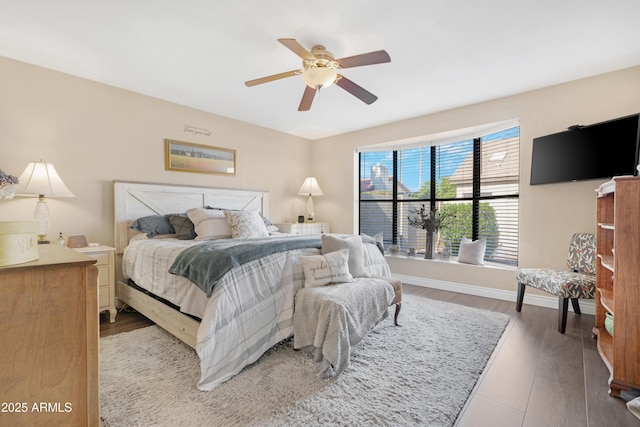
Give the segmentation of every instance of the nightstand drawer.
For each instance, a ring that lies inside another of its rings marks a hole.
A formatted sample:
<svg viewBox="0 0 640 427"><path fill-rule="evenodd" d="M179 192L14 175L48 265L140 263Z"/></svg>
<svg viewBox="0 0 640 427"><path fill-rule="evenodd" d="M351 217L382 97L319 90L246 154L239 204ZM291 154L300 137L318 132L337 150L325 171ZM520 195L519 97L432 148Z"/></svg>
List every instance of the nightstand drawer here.
<svg viewBox="0 0 640 427"><path fill-rule="evenodd" d="M98 285L102 287L103 286L108 286L111 282L111 269L109 265L105 265L95 264L98 268L99 272L98 279Z"/></svg>
<svg viewBox="0 0 640 427"><path fill-rule="evenodd" d="M284 223L280 224L274 224L280 232L290 234L319 234L330 233L330 228L329 223Z"/></svg>
<svg viewBox="0 0 640 427"><path fill-rule="evenodd" d="M99 307L107 307L104 309L108 309L111 301L110 288L109 286L103 286L98 288L98 301Z"/></svg>
<svg viewBox="0 0 640 427"><path fill-rule="evenodd" d="M86 255L97 260L96 266L104 265L109 265L110 259L110 254L108 253L86 253Z"/></svg>

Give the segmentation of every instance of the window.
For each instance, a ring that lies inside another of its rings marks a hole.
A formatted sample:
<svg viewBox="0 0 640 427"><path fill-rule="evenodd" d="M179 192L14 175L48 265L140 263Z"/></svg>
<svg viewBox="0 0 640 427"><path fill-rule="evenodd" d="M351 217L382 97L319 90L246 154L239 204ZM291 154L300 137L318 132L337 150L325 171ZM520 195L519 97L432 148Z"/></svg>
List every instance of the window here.
<svg viewBox="0 0 640 427"><path fill-rule="evenodd" d="M415 144L409 147L384 151L360 151L359 156L360 190L359 195L359 216L360 232L372 235L383 231L385 245L397 245L402 252L414 247L419 253L425 248L426 232L408 225L408 216L423 205L430 209L434 207L451 219L444 224L438 233L436 250L447 244L451 247L453 256L457 255L460 240L463 235L474 240L485 236L488 242L484 260L513 265L517 265L518 249L519 135L519 125L495 132L456 141L443 143Z"/></svg>

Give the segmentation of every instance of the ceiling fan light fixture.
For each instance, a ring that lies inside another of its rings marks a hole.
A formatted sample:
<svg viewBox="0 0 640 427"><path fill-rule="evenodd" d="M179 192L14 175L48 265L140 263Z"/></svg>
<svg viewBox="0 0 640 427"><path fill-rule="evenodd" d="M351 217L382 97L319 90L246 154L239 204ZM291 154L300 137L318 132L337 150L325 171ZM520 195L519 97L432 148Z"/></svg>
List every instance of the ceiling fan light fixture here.
<svg viewBox="0 0 640 427"><path fill-rule="evenodd" d="M337 74L334 69L330 68L322 67L314 67L306 69L302 74L302 77L305 83L311 88L319 90L327 87L331 85L337 79Z"/></svg>
<svg viewBox="0 0 640 427"><path fill-rule="evenodd" d="M244 84L249 87L293 76L301 75L306 86L297 111L308 111L317 92L324 88L334 84L369 105L377 100L377 96L368 91L337 72L342 69L390 62L390 57L386 51L381 50L337 59L321 45L314 45L310 52L293 38L279 38L279 42L302 59L302 69L294 70L247 81Z"/></svg>

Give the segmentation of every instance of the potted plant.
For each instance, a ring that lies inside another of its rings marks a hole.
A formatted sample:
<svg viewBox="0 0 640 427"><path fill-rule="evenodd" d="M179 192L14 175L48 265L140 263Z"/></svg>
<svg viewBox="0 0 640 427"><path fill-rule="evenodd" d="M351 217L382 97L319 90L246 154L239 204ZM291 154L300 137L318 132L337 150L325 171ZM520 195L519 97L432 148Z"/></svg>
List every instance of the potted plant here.
<svg viewBox="0 0 640 427"><path fill-rule="evenodd" d="M432 259L434 250L434 235L448 221L448 216L441 213L437 208L427 209L426 205L422 203L420 209L409 208L409 212L416 216L408 216L408 222L410 226L424 230L426 233L425 259Z"/></svg>

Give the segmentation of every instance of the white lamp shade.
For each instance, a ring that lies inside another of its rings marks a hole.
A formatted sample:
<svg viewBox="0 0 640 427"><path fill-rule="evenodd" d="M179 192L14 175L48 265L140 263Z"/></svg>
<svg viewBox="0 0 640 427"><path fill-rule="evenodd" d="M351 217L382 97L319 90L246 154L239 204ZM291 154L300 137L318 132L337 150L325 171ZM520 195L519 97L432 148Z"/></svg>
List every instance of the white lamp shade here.
<svg viewBox="0 0 640 427"><path fill-rule="evenodd" d="M319 89L324 88L329 86L335 81L337 77L337 73L333 69L329 68L319 67L311 68L304 71L302 75L302 78L306 84L310 87L315 89Z"/></svg>
<svg viewBox="0 0 640 427"><path fill-rule="evenodd" d="M32 196L36 197L42 195L50 197L76 197L66 186L56 171L53 164L40 161L38 162L30 162L22 174L19 178L19 184L15 194L18 196Z"/></svg>
<svg viewBox="0 0 640 427"><path fill-rule="evenodd" d="M303 196L320 196L324 195L324 194L319 185L315 177L307 177L302 185L298 191L298 195Z"/></svg>

